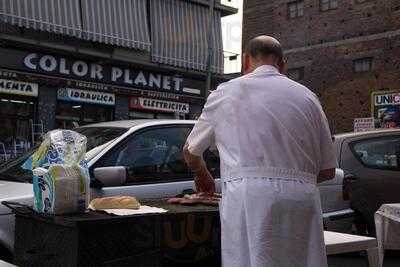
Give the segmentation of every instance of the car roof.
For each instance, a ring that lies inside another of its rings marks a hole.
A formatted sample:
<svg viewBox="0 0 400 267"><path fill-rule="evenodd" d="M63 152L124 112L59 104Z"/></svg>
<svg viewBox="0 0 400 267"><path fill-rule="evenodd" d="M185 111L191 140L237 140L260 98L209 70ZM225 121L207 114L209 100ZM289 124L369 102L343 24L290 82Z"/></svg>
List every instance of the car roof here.
<svg viewBox="0 0 400 267"><path fill-rule="evenodd" d="M335 134L334 137L336 139L343 139L355 137L369 136L373 135L377 135L389 133L400 133L400 129L398 128L394 128L396 129L390 128L392 129L379 129L370 131L360 132L346 132L348 133Z"/></svg>
<svg viewBox="0 0 400 267"><path fill-rule="evenodd" d="M152 124L156 125L165 124L182 124L186 123L191 124L195 123L197 121L189 120L180 120L160 119L138 119L134 120L121 120L104 122L85 125L83 126L78 127L80 128L101 127L120 128L124 128L129 129L136 126L143 124Z"/></svg>

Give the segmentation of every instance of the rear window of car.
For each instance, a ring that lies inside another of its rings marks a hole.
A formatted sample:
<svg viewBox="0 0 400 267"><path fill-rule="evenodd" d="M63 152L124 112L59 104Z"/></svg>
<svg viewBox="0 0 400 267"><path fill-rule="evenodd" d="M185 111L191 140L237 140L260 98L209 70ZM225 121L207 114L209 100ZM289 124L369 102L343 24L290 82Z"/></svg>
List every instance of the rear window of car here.
<svg viewBox="0 0 400 267"><path fill-rule="evenodd" d="M371 138L363 140L350 143L350 147L352 152L357 159L365 166L369 168L378 169L400 171L400 135L393 136L387 136L383 137Z"/></svg>

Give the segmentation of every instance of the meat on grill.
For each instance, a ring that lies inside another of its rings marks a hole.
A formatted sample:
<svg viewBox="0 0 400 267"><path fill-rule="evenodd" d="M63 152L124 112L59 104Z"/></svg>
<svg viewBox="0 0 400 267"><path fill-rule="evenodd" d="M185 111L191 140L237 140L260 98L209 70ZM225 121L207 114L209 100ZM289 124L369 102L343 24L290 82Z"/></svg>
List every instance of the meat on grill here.
<svg viewBox="0 0 400 267"><path fill-rule="evenodd" d="M202 193L190 194L192 195L187 194L182 197L177 197L168 199L167 202L171 204L192 205L201 204L206 205L217 206L220 200L221 196L220 194L215 193L214 195L210 195L206 193L200 192Z"/></svg>

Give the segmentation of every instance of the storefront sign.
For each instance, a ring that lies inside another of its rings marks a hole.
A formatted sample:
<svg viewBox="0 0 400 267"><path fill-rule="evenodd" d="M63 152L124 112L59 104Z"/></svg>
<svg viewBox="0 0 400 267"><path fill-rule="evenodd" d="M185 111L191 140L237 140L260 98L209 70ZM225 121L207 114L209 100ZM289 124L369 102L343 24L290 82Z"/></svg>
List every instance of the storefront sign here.
<svg viewBox="0 0 400 267"><path fill-rule="evenodd" d="M358 118L354 119L354 132L357 132L370 131L375 129L375 122L373 117L369 117L367 118Z"/></svg>
<svg viewBox="0 0 400 267"><path fill-rule="evenodd" d="M28 83L17 81L10 80L0 79L0 93L4 93L20 95L29 96L38 96L38 85L33 83Z"/></svg>
<svg viewBox="0 0 400 267"><path fill-rule="evenodd" d="M371 102L372 102L371 110L372 112L372 116L376 119L378 127L383 128L395 128L400 127L400 92L390 91L379 91L373 93Z"/></svg>
<svg viewBox="0 0 400 267"><path fill-rule="evenodd" d="M6 78L17 78L17 74L18 73L14 72L3 70L0 69L0 76Z"/></svg>
<svg viewBox="0 0 400 267"><path fill-rule="evenodd" d="M99 91L106 91L110 90L110 86L105 86L107 85L97 83L93 83L81 81L75 81L74 84L77 87Z"/></svg>
<svg viewBox="0 0 400 267"><path fill-rule="evenodd" d="M77 60L51 55L47 55L35 53L26 53L22 59L23 69L32 72L57 75L76 79L113 84L144 89L174 93L182 93L194 95L201 95L201 90L190 88L189 91L187 86L193 84L193 82L184 80L183 77L166 75L135 69L109 65L105 65L81 60Z"/></svg>
<svg viewBox="0 0 400 267"><path fill-rule="evenodd" d="M374 105L376 106L395 105L400 105L400 92L395 92L397 93L378 94L375 94L374 99Z"/></svg>
<svg viewBox="0 0 400 267"><path fill-rule="evenodd" d="M147 110L160 111L164 112L168 112L185 113L185 114L189 113L189 105L190 104L177 102L160 100L148 98L136 97L131 97L130 100L130 108L134 109Z"/></svg>
<svg viewBox="0 0 400 267"><path fill-rule="evenodd" d="M78 102L95 104L108 105L115 105L115 96L114 94L99 92L89 91L70 88L60 88L58 91L58 99L60 100Z"/></svg>

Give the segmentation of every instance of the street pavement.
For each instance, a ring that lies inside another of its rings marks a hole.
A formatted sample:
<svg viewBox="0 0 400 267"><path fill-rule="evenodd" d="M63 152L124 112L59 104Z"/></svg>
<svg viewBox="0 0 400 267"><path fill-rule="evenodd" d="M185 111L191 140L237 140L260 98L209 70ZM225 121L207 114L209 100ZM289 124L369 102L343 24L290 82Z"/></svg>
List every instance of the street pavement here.
<svg viewBox="0 0 400 267"><path fill-rule="evenodd" d="M367 257L361 253L351 253L347 254L335 255L328 256L328 263L329 267L368 267ZM390 251L392 252L387 252L385 256L384 261L383 267L399 267L400 265L400 253L398 252L394 252Z"/></svg>

